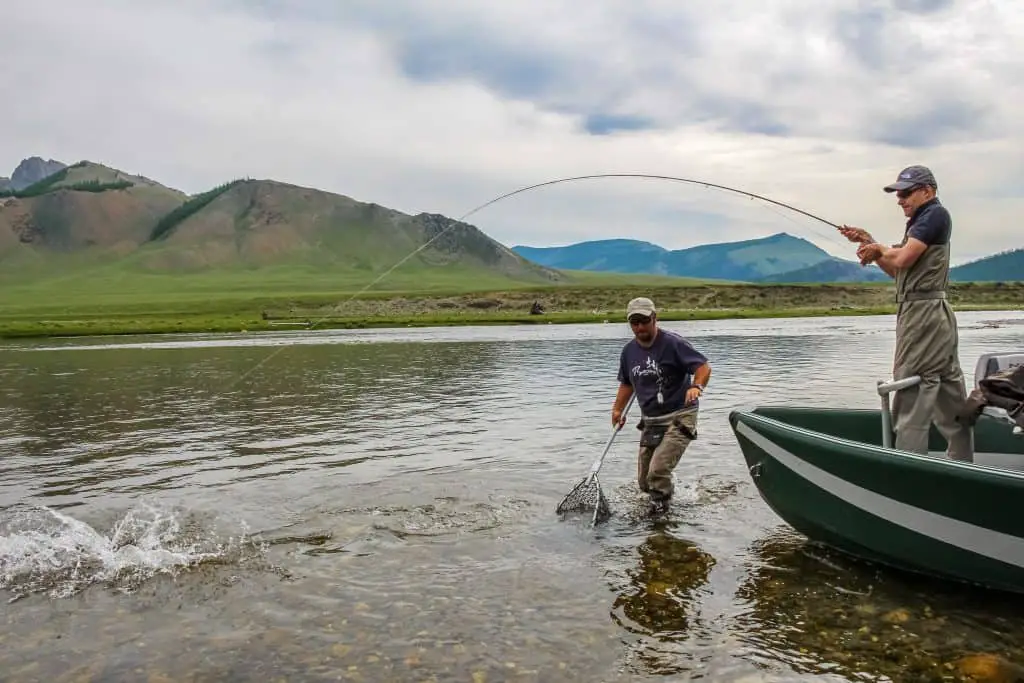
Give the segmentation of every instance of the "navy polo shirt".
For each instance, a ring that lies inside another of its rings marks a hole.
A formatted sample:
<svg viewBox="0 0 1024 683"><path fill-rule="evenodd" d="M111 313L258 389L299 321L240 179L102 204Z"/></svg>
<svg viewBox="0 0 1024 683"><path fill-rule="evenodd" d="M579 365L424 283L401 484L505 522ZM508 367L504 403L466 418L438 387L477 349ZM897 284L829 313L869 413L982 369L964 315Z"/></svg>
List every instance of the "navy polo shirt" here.
<svg viewBox="0 0 1024 683"><path fill-rule="evenodd" d="M919 207L907 222L907 236L915 238L929 246L949 243L952 227L952 220L949 212L940 202L938 198L933 198Z"/></svg>

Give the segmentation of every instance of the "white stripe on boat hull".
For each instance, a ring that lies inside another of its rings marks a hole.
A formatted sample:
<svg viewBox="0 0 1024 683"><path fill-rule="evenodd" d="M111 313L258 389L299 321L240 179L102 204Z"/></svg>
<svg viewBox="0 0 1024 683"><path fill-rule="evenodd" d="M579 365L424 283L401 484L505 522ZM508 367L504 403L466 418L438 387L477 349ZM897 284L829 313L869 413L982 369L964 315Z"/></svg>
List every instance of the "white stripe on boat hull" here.
<svg viewBox="0 0 1024 683"><path fill-rule="evenodd" d="M965 550L979 554L1024 569L1024 539L981 527L900 502L851 483L807 462L755 431L744 422L738 422L736 429L781 464L824 491L870 514L907 529Z"/></svg>
<svg viewBox="0 0 1024 683"><path fill-rule="evenodd" d="M1024 472L1024 454L1010 453L985 452L975 454L974 464L992 468L1005 469L1017 472ZM945 451L929 451L929 456L946 459L947 456Z"/></svg>

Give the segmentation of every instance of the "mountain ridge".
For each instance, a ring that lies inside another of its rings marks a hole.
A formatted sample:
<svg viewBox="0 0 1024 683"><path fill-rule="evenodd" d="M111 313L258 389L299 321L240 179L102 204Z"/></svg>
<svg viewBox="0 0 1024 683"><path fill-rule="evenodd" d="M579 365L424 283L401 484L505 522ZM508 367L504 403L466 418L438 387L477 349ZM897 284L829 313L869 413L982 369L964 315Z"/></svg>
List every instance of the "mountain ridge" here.
<svg viewBox="0 0 1024 683"><path fill-rule="evenodd" d="M892 280L876 266L861 266L859 262L835 257L802 238L780 232L763 238L755 238L733 242L715 242L674 250L643 240L614 238L581 241L562 246L541 247L514 245L514 250L536 262L553 267L594 271L708 278L715 277L768 284L789 283L827 283L885 282ZM979 258L950 268L950 280L961 282L974 281L983 282L1016 281L1024 280L1024 247ZM765 262L743 272L733 272L731 277L714 265L714 259L727 257L735 259L753 247ZM767 245L787 250L789 246L799 249L806 262L793 268L784 268L771 252L762 250Z"/></svg>
<svg viewBox="0 0 1024 683"><path fill-rule="evenodd" d="M18 191L28 187L37 182L66 167L64 163L51 159L46 160L38 156L33 156L24 159L16 166L10 177L0 177L0 192L13 191Z"/></svg>
<svg viewBox="0 0 1024 683"><path fill-rule="evenodd" d="M237 272L263 268L311 268L367 277L399 266L411 271L420 269L442 278L463 278L474 281L550 284L568 280L566 274L526 260L472 225L427 212L413 215L331 192L270 179L241 178L191 196L144 177L90 161L76 162L31 185L0 198L0 258L10 274L19 264L34 276L48 274L43 264L58 253L75 254L82 268L100 269L116 261L125 269L121 276L145 273Z"/></svg>
<svg viewBox="0 0 1024 683"><path fill-rule="evenodd" d="M516 245L512 249L536 262L552 267L609 272L653 274L754 282L835 281L839 282L882 281L888 277L874 265L863 269L859 263L836 258L805 239L782 231L765 237L726 242L714 242L673 250L646 241L631 239L605 239L579 242L561 247L535 247ZM829 265L813 271L820 263Z"/></svg>
<svg viewBox="0 0 1024 683"><path fill-rule="evenodd" d="M409 214L334 192L268 179L237 178L192 196L140 175L84 159L71 165L32 156L18 165L19 187L0 191L0 258L8 268L23 263L43 264L50 254L61 252L83 255L82 262L122 260L131 272L185 272L288 266L337 269L363 276L395 267L427 269L423 273L461 273L468 278L506 278L520 282L554 283L573 279L566 271L650 274L706 280L771 283L888 281L878 268L834 257L805 239L782 232L763 237L670 250L649 242L627 238L592 240L559 247L506 246L472 225L435 213ZM1019 280L1024 272L1023 249L986 257L952 269L980 280ZM57 169L42 178L34 177L47 170Z"/></svg>

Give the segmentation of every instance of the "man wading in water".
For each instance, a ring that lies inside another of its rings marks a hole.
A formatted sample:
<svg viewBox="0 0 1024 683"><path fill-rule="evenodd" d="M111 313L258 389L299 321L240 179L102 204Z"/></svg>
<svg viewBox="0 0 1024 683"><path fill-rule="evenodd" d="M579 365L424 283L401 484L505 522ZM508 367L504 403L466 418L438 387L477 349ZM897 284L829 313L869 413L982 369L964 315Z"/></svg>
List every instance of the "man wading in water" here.
<svg viewBox="0 0 1024 683"><path fill-rule="evenodd" d="M924 454L928 453L928 434L932 421L948 443L948 456L954 460L973 461L973 434L970 427L955 418L967 398L964 376L959 361L957 320L946 296L949 275L951 216L937 197L937 183L931 171L923 166L911 166L901 171L896 181L883 188L885 192L896 193L898 204L908 219L903 241L891 247L876 242L869 233L859 228L844 226L839 230L851 241L861 244L856 251L862 265L875 263L896 281L897 321L893 378L897 380L918 374L922 379L921 384L897 391L893 399L893 416L896 448Z"/></svg>
<svg viewBox="0 0 1024 683"><path fill-rule="evenodd" d="M635 336L621 350L618 374L619 387L612 410L612 423L617 428L625 424L621 413L635 390L642 415L637 477L639 488L650 495L652 513L665 513L674 490L672 473L690 442L695 439L699 402L711 374L709 360L677 333L658 329L655 305L649 298L632 299L627 306L627 319Z"/></svg>

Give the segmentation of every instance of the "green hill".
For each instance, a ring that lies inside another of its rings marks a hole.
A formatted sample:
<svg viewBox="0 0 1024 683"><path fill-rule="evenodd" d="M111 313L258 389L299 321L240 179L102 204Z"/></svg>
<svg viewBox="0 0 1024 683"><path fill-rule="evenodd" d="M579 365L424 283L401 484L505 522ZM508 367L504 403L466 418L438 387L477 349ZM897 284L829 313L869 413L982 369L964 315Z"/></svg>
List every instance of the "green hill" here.
<svg viewBox="0 0 1024 683"><path fill-rule="evenodd" d="M292 265L336 268L371 273L380 272L413 253L405 268L431 268L478 269L516 279L545 283L562 279L557 272L528 262L473 226L433 214L408 215L375 204L359 202L350 197L269 180L249 180L230 183L203 205L154 231L131 258L145 270L190 271L225 268Z"/></svg>
<svg viewBox="0 0 1024 683"><path fill-rule="evenodd" d="M140 176L131 175L92 162L80 162L64 168L25 188L0 198L0 262L9 273L20 265L38 264L55 253L88 251L89 258L103 254L115 258L135 250L148 236L154 223L187 200L185 194Z"/></svg>
<svg viewBox="0 0 1024 683"><path fill-rule="evenodd" d="M950 279L954 281L999 282L1020 281L1024 280L1024 248L1020 248L985 257L950 269Z"/></svg>
<svg viewBox="0 0 1024 683"><path fill-rule="evenodd" d="M349 291L373 284L374 291L484 287L499 288L572 282L573 276L528 261L474 227L436 214L411 215L337 194L269 180L239 179L191 197L148 179L87 161L62 169L14 196L0 200L0 280L9 296L23 300L57 299L64 301L151 299L237 292L276 294Z"/></svg>
<svg viewBox="0 0 1024 683"><path fill-rule="evenodd" d="M876 266L872 265L865 267L857 263L836 258L831 258L806 267L760 278L757 282L770 283L818 283L887 282L892 282L891 278Z"/></svg>

